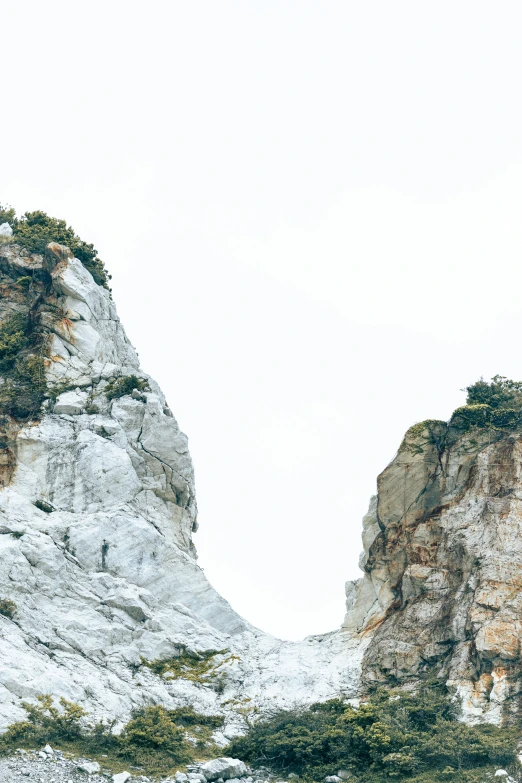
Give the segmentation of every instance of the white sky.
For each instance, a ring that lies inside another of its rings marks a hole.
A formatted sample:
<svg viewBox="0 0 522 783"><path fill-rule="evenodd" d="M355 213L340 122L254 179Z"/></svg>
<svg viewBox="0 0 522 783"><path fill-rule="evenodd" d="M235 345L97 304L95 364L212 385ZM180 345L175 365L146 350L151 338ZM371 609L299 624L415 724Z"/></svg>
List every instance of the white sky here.
<svg viewBox="0 0 522 783"><path fill-rule="evenodd" d="M502 374L522 380L522 113L520 97L522 7L519 2L294 0L173 0L169 2L20 0L6 5L1 14L2 98L0 133L0 199L22 211L39 208L68 220L83 238L94 243L112 273L116 305L146 370L158 379L189 441L195 464L201 527L196 539L200 561L214 585L254 624L288 639L333 629L344 619L344 580L358 576L361 521L378 474L392 457L408 425L425 418L447 418L465 400L461 389L482 375Z"/></svg>

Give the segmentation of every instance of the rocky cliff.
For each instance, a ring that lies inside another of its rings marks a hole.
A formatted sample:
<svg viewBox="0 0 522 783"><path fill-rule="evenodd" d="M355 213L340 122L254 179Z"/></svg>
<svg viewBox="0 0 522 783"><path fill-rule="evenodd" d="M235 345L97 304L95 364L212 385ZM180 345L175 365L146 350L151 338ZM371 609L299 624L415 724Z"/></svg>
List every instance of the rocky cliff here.
<svg viewBox="0 0 522 783"><path fill-rule="evenodd" d="M365 550L360 563L366 573L361 581L347 585L349 611L343 627L349 632L372 637L363 659L361 688L367 688L378 682L413 687L419 678L438 677L462 697L464 716L470 720L486 719L497 724L520 711L520 653L522 592L522 440L520 431L507 426L468 426L459 414L450 423L429 421L410 428L395 458L378 478L378 491L363 522Z"/></svg>
<svg viewBox="0 0 522 783"><path fill-rule="evenodd" d="M326 698L340 692L356 695L361 645L339 632L294 644L282 642L248 625L213 589L198 566L192 536L197 527L193 469L186 441L159 387L142 369L119 320L110 294L65 247L51 243L44 255L26 253L15 244L0 244L0 407L1 488L0 493L0 606L7 601L0 619L0 723L4 726L23 715L19 702L45 692L81 703L94 717L108 716L126 720L133 707L156 703L174 706L193 703L200 711L225 713L229 733L239 730L243 714L268 703L291 704Z"/></svg>
<svg viewBox="0 0 522 783"><path fill-rule="evenodd" d="M409 430L395 458L378 479L378 491L363 522L363 579L347 584L347 616L342 629L297 643L282 642L250 626L213 589L198 566L193 541L197 518L193 470L187 443L159 387L143 370L118 318L111 295L66 247L51 243L43 255L25 252L6 238L0 247L0 725L5 726L24 715L19 702L45 692L81 703L92 716L126 720L132 708L157 703L173 706L192 704L200 711L225 714L225 736L240 731L244 715L270 705L291 706L341 695L352 698L379 683L413 688L420 678L439 677L463 697L465 716L497 722L517 712L519 703L520 583L522 579L521 432L514 426L470 426L457 417L449 423L428 421Z"/></svg>

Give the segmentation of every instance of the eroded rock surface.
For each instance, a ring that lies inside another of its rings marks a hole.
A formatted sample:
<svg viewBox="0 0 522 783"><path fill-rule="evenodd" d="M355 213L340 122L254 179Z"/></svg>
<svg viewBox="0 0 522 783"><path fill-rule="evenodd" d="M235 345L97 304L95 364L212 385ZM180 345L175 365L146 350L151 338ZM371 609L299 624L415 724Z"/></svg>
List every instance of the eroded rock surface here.
<svg viewBox="0 0 522 783"><path fill-rule="evenodd" d="M362 579L347 584L347 616L342 630L294 643L282 642L248 625L210 585L197 564L193 538L198 523L193 471L187 442L156 382L143 372L118 318L112 298L66 248L51 244L45 257L22 253L15 245L0 245L0 325L17 312L30 320L38 335L40 356L45 356L45 392L28 390L0 418L0 598L15 602L16 611L0 615L0 728L25 715L19 701L47 693L81 703L93 718L108 717L126 721L134 707L158 703L173 707L191 704L201 712L225 714L226 721L221 743L242 729L245 713L271 705L290 707L340 695L353 698L378 683L411 687L422 678L437 676L462 695L466 717L498 722L519 712L522 581L522 433L475 427L464 431L440 421L415 425L407 434L396 457L378 478L378 491L363 522ZM146 662L216 652L204 677L195 669L155 671ZM6 378L0 378L0 400L5 389Z"/></svg>
<svg viewBox="0 0 522 783"><path fill-rule="evenodd" d="M0 726L5 726L24 715L19 702L45 692L81 703L93 717L114 717L126 722L133 707L156 703L172 706L192 704L202 712L222 712L228 717L225 730L230 736L240 729L245 711L264 704L294 704L327 698L340 692L352 696L356 693L362 646L341 632L293 644L282 642L249 626L212 587L197 564L192 536L198 525L193 470L187 442L158 386L139 366L138 358L121 325L109 292L95 283L87 270L63 247L51 244L45 257L24 254L15 245L0 246L0 324L15 310L32 313L45 349L46 393L42 408L33 415L2 416L0 449L0 597L16 602L14 616L0 616ZM215 657L214 677L159 675L142 663L172 657L184 652L224 651ZM115 381L136 377L136 388L114 397Z"/></svg>
<svg viewBox="0 0 522 783"><path fill-rule="evenodd" d="M346 589L353 606L346 619L344 627L363 636L369 632L372 638L363 661L362 682L365 687L375 683L414 684L419 678L437 676L462 696L465 714L469 720L484 718L495 723L520 711L520 654L522 594L522 440L520 432L474 428L464 433L441 422L429 422L427 426L417 425L409 431L397 455L378 479L378 496L372 502L364 524L365 553L361 561L366 573L364 579Z"/></svg>

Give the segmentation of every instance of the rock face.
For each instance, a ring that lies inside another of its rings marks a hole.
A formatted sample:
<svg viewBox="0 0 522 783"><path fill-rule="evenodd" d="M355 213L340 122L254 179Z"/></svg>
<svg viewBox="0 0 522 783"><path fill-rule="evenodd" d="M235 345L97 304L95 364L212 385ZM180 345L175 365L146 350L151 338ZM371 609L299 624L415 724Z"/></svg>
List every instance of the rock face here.
<svg viewBox="0 0 522 783"><path fill-rule="evenodd" d="M463 432L440 421L417 425L408 432L394 460L378 478L378 492L363 523L365 551L360 562L366 574L358 584L348 583L347 595L352 607L343 626L349 631L372 636L362 664L362 686L378 682L408 685L427 675L441 678L462 696L465 716L470 720L485 719L496 723L520 711L520 655L522 592L522 438L520 433L476 428Z"/></svg>
<svg viewBox="0 0 522 783"><path fill-rule="evenodd" d="M81 703L94 717L109 716L127 720L132 708L158 702L170 706L193 705L203 712L223 712L232 735L242 724L238 713L266 703L290 704L323 699L342 691L351 697L356 692L362 645L340 632L294 644L282 642L249 626L212 587L197 564L192 536L198 525L193 472L186 436L180 430L157 383L141 371L137 356L121 326L109 291L100 286L66 248L50 244L45 257L25 254L15 245L1 245L0 250L0 325L16 312L30 321L39 335L39 345L45 356L45 399L39 411L21 407L19 398L13 400L15 414L0 419L0 598L15 602L16 611L0 617L0 727L24 716L19 702L45 692ZM155 674L144 662L218 650L210 673L201 678L189 665L184 676Z"/></svg>
<svg viewBox="0 0 522 783"><path fill-rule="evenodd" d="M0 728L25 715L19 702L45 692L81 703L92 716L127 720L132 708L158 703L173 707L191 704L201 712L223 714L227 720L221 742L241 730L248 710L277 705L290 707L340 695L353 698L376 683L413 687L421 678L437 676L462 695L466 717L497 722L519 712L522 585L522 434L475 427L462 431L443 422L427 422L409 429L396 457L378 479L378 491L363 522L362 579L347 584L347 616L342 630L296 643L282 642L248 625L212 587L198 566L192 537L198 525L193 470L187 443L158 385L144 373L119 321L111 296L66 248L50 244L45 257L23 253L15 244L0 244L0 328L18 318L34 336L31 349L16 330L0 346L0 366L14 340L25 346L0 385L0 497Z"/></svg>

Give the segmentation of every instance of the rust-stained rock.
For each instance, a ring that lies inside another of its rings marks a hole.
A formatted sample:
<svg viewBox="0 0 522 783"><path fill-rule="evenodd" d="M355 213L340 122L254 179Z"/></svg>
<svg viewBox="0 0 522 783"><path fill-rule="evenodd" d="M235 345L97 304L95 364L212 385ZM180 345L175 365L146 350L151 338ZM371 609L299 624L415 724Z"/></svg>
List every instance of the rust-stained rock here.
<svg viewBox="0 0 522 783"><path fill-rule="evenodd" d="M430 422L429 426L417 425L409 431L395 459L378 478L378 501L373 503L374 527L366 517L365 528L379 531L367 544L361 562L366 570L363 582L350 588L355 598L344 625L352 631L357 617L356 627L362 637L371 629L371 641L363 660L363 685L377 682L413 685L420 679L435 674L461 693L465 712L473 719L484 718L497 722L518 712L518 693L522 672L520 653L522 605L522 431L508 432L475 428L463 434L438 422Z"/></svg>

